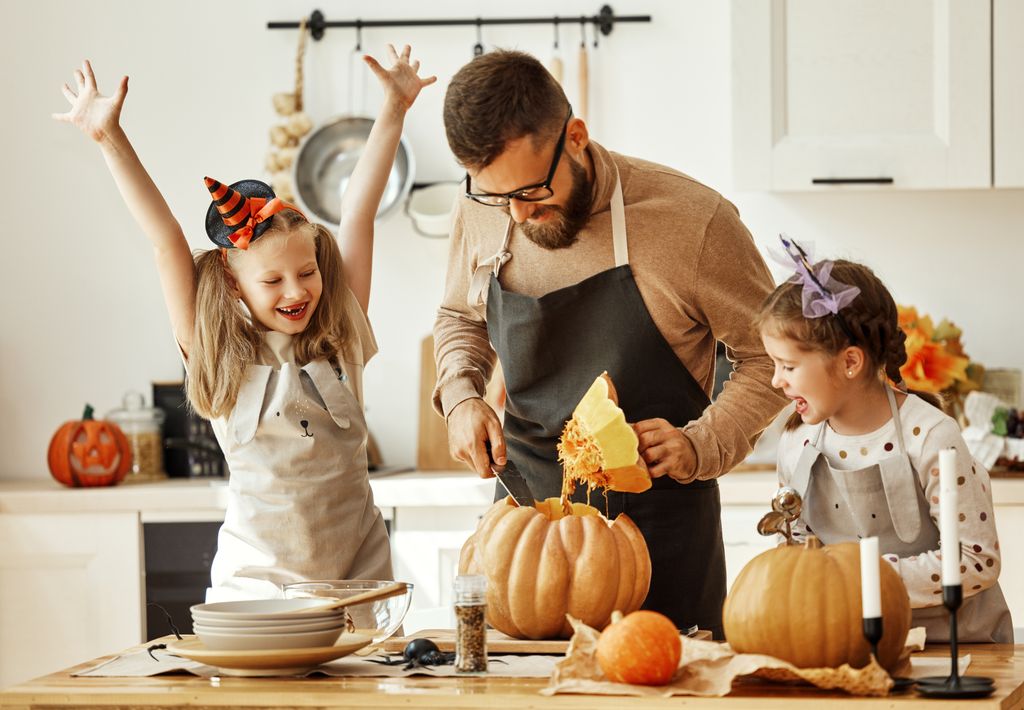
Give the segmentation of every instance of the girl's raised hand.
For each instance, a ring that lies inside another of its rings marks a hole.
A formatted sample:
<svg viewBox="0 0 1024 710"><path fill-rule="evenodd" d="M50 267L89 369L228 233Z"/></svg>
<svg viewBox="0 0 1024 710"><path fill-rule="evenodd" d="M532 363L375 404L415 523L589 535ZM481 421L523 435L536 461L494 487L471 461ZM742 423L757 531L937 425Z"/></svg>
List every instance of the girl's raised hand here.
<svg viewBox="0 0 1024 710"><path fill-rule="evenodd" d="M119 118L127 92L128 76L123 77L115 94L108 97L101 95L98 90L94 73L89 61L85 59L81 69L74 70L78 91L72 90L66 82L61 88L71 107L66 113L52 114L55 120L72 123L92 139L99 142L119 128Z"/></svg>
<svg viewBox="0 0 1024 710"><path fill-rule="evenodd" d="M422 88L436 82L436 76L421 78L418 74L420 64L419 59L410 63L411 48L408 44L404 46L401 55L397 53L393 45L388 44L388 53L394 65L389 69L384 69L376 59L369 55L364 55L364 60L380 81L388 98L397 101L404 110L411 107Z"/></svg>

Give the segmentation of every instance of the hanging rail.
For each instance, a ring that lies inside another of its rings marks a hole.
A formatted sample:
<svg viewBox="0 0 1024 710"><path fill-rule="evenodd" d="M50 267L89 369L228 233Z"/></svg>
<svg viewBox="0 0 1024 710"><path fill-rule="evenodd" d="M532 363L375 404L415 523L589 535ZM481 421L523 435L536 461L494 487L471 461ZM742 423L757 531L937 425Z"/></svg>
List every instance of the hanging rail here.
<svg viewBox="0 0 1024 710"><path fill-rule="evenodd" d="M597 15L508 18L423 19L363 20L327 21L320 10L314 10L307 24L314 40L321 40L326 28L346 28L407 27L466 26L545 24L558 24L592 23L603 35L609 35L616 23L625 22L651 22L651 15L616 16L609 5L603 5ZM267 29L297 29L301 24L297 21L277 21L267 23Z"/></svg>

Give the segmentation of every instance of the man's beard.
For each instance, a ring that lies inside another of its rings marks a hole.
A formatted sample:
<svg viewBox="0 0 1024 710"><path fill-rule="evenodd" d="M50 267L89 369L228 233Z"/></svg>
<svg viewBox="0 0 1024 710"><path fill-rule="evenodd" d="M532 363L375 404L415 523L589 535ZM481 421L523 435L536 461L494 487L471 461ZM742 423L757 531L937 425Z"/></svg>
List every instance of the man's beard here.
<svg viewBox="0 0 1024 710"><path fill-rule="evenodd" d="M527 221L521 225L524 234L537 245L550 250L567 248L576 242L580 231L589 219L592 199L591 185L588 180L585 168L577 162L569 160L572 179L572 188L568 199L564 206L548 205L539 205L534 215L549 212L553 213L548 222L541 224L532 224Z"/></svg>

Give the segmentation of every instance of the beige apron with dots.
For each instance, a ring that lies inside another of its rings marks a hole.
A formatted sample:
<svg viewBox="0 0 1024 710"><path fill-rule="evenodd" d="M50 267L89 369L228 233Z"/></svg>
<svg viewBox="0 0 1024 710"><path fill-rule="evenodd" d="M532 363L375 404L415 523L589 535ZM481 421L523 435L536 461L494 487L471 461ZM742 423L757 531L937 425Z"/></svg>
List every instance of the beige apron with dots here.
<svg viewBox="0 0 1024 710"><path fill-rule="evenodd" d="M869 467L850 470L839 470L831 466L819 447L827 425L823 421L813 438L803 449L790 484L804 499L802 518L810 532L827 544L855 541L863 537L878 536L880 553L909 557L939 548L939 531L931 517L928 503L904 445L899 411L891 388L886 388L896 432L898 448L895 454ZM998 584L965 599L958 615L958 635L959 641L1013 643L1013 632L1008 607ZM925 626L929 642L949 641L948 611L940 605L913 610L912 626ZM934 587L941 592L941 583L937 581Z"/></svg>
<svg viewBox="0 0 1024 710"><path fill-rule="evenodd" d="M389 541L381 514L375 506L368 479L366 454L367 430L362 409L343 370L321 359L299 367L291 360L290 336L270 331L266 343L283 361L279 368L255 364L248 366L233 410L227 419L215 420L214 427L230 468L229 500L211 572L212 586L207 593L207 601L280 597L282 584L311 579L392 579Z"/></svg>

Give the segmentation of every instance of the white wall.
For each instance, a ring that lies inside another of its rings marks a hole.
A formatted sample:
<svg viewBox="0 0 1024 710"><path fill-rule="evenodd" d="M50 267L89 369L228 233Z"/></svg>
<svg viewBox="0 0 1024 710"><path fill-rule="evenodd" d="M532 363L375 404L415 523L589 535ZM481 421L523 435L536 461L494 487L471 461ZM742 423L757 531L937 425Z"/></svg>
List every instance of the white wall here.
<svg viewBox="0 0 1024 710"><path fill-rule="evenodd" d="M0 93L5 99L0 186L6 223L2 236L4 302L0 340L0 479L47 477L44 451L59 422L78 416L87 400L102 414L116 406L127 388L149 391L150 381L180 379L180 369L147 245L122 205L96 148L69 126L50 121L50 112L65 110L59 87L83 57L92 58L102 87L110 88L122 72L132 77L123 123L196 249L208 247L201 221L209 200L200 179L207 173L228 181L261 174L272 112L270 95L291 88L296 32L265 30L267 20L295 20L318 4L284 1L172 2L22 0L5 3L0 39ZM729 8L722 0L621 0L613 6L622 13L653 15L653 24L619 25L591 57L591 132L608 147L675 166L720 190L736 203L760 244L770 243L779 230L817 242L819 252L866 260L888 282L898 299L963 325L968 353L988 366L1024 367L1019 291L1024 194L1020 191L771 195L735 192L731 189ZM419 340L429 332L443 283L447 241L417 237L398 211L379 223L371 313L382 351L366 373L368 420L389 464L415 461ZM409 115L407 132L417 159L419 181L459 178L460 173L447 152L440 113L445 82L470 56L476 33L470 28L365 30L364 50L380 54L385 42L411 42L426 69L440 76ZM353 30L329 30L323 42L311 44L307 57L307 109L316 121L347 110ZM429 4L432 17L591 14L601 5L595 0L488 2L437 0ZM428 10L418 1L321 3L328 18L422 17ZM550 26L484 28L484 44L519 47L548 58L553 47ZM568 94L574 100L578 25L562 31ZM363 104L374 111L380 96L370 76Z"/></svg>

